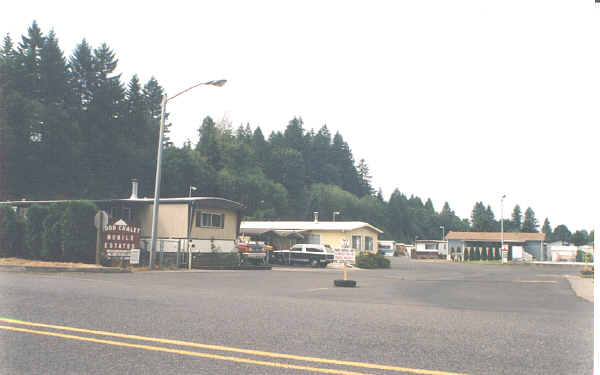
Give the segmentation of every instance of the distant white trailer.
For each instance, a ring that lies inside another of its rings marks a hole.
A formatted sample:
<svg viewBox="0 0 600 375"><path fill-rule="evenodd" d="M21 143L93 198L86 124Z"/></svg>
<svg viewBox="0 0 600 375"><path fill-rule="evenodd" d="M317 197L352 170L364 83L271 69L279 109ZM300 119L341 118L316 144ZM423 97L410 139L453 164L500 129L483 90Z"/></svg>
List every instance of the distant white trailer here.
<svg viewBox="0 0 600 375"><path fill-rule="evenodd" d="M395 241L380 240L382 241L377 241L378 247L378 252L386 256L393 256L396 250Z"/></svg>

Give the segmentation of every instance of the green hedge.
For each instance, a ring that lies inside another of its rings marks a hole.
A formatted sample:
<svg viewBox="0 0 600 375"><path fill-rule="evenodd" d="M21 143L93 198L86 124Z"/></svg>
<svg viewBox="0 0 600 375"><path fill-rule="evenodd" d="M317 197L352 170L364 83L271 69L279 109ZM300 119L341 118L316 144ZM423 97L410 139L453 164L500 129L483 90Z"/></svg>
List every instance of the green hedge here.
<svg viewBox="0 0 600 375"><path fill-rule="evenodd" d="M375 254L368 252L363 252L356 256L356 266L360 268L365 268L369 269L378 268L390 268L391 263L389 259L385 258L385 256L381 254Z"/></svg>
<svg viewBox="0 0 600 375"><path fill-rule="evenodd" d="M222 253L212 252L210 253L201 253L193 254L192 259L192 266L215 266L232 267L236 267L240 265L240 257L237 252L227 253Z"/></svg>
<svg viewBox="0 0 600 375"><path fill-rule="evenodd" d="M44 228L43 223L49 212L48 206L34 205L27 210L27 220L25 226L25 235L26 257L32 259L40 259L42 256L43 240Z"/></svg>
<svg viewBox="0 0 600 375"><path fill-rule="evenodd" d="M96 229L94 225L94 217L97 211L96 206L90 202L82 202L78 201L68 203L62 217L62 258L67 261L89 263L95 263L96 241Z"/></svg>
<svg viewBox="0 0 600 375"><path fill-rule="evenodd" d="M59 204L54 204L48 207L48 213L42 222L43 231L42 234L42 247L40 253L40 258L43 260L53 260L55 261L62 260L62 218L67 205L63 203L57 203Z"/></svg>
<svg viewBox="0 0 600 375"><path fill-rule="evenodd" d="M20 251L19 240L19 226L17 220L17 216L14 210L7 205L0 205L0 257L12 257L17 256Z"/></svg>

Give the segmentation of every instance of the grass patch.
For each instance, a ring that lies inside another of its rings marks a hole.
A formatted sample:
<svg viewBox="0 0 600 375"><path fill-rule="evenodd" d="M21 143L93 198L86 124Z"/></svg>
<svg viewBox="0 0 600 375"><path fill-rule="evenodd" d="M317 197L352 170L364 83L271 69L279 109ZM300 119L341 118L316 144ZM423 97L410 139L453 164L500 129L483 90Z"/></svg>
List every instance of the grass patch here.
<svg viewBox="0 0 600 375"><path fill-rule="evenodd" d="M98 266L94 264L78 263L67 262L45 261L24 259L20 258L11 257L9 258L0 258L0 264L5 265L29 266L46 267L61 267L84 268L100 268L103 266Z"/></svg>

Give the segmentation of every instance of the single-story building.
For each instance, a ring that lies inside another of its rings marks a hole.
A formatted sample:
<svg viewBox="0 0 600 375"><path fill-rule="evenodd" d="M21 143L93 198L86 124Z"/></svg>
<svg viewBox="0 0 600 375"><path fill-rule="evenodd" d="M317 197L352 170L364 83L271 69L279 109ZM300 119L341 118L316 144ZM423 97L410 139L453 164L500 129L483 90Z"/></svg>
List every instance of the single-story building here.
<svg viewBox="0 0 600 375"><path fill-rule="evenodd" d="M415 251L412 252L411 257L418 259L432 258L447 257L447 248L448 244L447 241L437 240L416 240L415 246Z"/></svg>
<svg viewBox="0 0 600 375"><path fill-rule="evenodd" d="M159 211L157 227L157 251L172 252L233 252L237 251L235 242L238 238L243 204L222 198L214 197L184 197L182 198L160 198L159 203ZM129 225L141 228L141 237L140 244L143 250L149 250L151 237L154 200L150 198L139 198L137 194L138 188L137 181L132 180L132 195L126 199L88 200L96 205L99 209L107 212L110 225L119 220L123 220ZM26 209L33 205L46 205L68 201L23 201L1 202L17 208L21 215L26 216Z"/></svg>
<svg viewBox="0 0 600 375"><path fill-rule="evenodd" d="M383 231L365 222L345 221L316 221L245 221L241 223L240 232L242 236L249 236L262 239L271 242L276 250L288 249L297 243L328 245L333 249L352 249L358 252L363 251L377 252L378 248L377 243L379 236Z"/></svg>
<svg viewBox="0 0 600 375"><path fill-rule="evenodd" d="M568 262L576 262L578 247L573 245L550 245L551 260L555 262L565 261Z"/></svg>
<svg viewBox="0 0 600 375"><path fill-rule="evenodd" d="M503 232L504 245L512 252L513 259L517 259L528 258L528 254L533 258L537 260L550 260L546 247L544 245L545 233L523 233ZM461 255L465 248L478 247L501 249L502 232L456 232L450 231L445 238L448 242L448 248L450 253L456 251Z"/></svg>

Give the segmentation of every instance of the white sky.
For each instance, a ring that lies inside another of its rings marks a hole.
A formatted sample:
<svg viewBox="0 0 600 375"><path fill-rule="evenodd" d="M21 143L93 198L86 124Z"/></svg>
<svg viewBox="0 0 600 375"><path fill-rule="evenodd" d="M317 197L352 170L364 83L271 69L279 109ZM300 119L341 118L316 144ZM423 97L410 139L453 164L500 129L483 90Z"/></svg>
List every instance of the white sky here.
<svg viewBox="0 0 600 375"><path fill-rule="evenodd" d="M171 137L179 146L188 138L195 144L200 120L208 115L218 120L226 116L236 128L241 122L261 127L266 137L273 130L283 130L291 118L301 115L308 130L327 124L332 134L339 130L350 146L357 161L365 157L372 171L374 188L381 187L387 200L395 187L407 195L416 194L424 200L431 197L438 212L446 199L460 217L468 217L476 200L491 205L499 219L501 194L506 193L504 216L509 217L514 205L533 208L541 225L547 215L553 227L564 222L571 229L592 229L596 219L598 105L600 97L599 57L600 7L591 0L421 1L260 1L136 2L107 0L99 2L63 1L6 2L0 15L0 31L18 40L35 18L46 34L53 27L67 57L84 36L94 48L104 41L116 52L125 84L136 72L145 83L153 74L171 96L197 82L225 78L229 81L223 88L200 87L168 103L173 125Z"/></svg>

